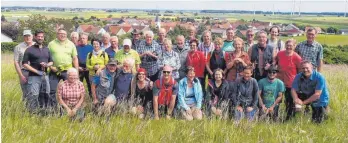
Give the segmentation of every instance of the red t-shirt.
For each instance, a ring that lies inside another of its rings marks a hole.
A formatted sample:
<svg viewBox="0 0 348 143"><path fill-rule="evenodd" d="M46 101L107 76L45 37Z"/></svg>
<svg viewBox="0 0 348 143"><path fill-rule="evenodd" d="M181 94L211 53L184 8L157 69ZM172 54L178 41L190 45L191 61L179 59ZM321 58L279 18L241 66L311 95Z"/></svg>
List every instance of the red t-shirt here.
<svg viewBox="0 0 348 143"><path fill-rule="evenodd" d="M202 77L200 78L204 77L204 73L206 62L205 57L203 52L199 51L194 51L196 52L189 52L187 56L187 60L186 64L187 66L191 66L194 67L195 71L196 78L197 77Z"/></svg>
<svg viewBox="0 0 348 143"><path fill-rule="evenodd" d="M278 78L282 80L284 83L286 87L291 88L293 80L298 72L297 69L300 69L300 64L302 60L302 59L295 51L292 56L287 56L285 50L278 52L276 61L277 59L279 69Z"/></svg>

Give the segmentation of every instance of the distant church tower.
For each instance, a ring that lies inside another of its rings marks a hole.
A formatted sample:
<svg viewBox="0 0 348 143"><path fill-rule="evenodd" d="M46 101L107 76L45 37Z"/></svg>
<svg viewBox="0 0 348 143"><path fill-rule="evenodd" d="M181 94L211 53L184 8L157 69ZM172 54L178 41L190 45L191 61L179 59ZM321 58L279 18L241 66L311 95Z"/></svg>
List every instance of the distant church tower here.
<svg viewBox="0 0 348 143"><path fill-rule="evenodd" d="M156 22L156 26L158 29L161 28L161 21L158 16L159 15L156 15L155 22Z"/></svg>

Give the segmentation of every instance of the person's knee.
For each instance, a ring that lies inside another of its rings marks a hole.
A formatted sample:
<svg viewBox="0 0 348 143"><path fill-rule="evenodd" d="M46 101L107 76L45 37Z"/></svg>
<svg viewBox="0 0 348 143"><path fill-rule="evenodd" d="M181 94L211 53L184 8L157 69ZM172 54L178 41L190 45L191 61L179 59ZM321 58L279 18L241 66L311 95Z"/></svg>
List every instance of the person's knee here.
<svg viewBox="0 0 348 143"><path fill-rule="evenodd" d="M198 109L196 109L195 111L194 109L193 116L194 118L198 120L202 120L202 111Z"/></svg>

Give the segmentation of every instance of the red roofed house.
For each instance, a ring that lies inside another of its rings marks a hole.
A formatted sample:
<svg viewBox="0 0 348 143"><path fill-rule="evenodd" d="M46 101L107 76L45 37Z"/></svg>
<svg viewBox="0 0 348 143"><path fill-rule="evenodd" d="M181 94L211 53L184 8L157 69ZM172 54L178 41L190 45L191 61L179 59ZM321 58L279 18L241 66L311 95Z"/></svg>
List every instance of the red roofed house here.
<svg viewBox="0 0 348 143"><path fill-rule="evenodd" d="M288 36L292 37L299 36L303 35L304 32L294 25L292 24L290 24L282 28L281 29L281 30L279 34L283 36Z"/></svg>

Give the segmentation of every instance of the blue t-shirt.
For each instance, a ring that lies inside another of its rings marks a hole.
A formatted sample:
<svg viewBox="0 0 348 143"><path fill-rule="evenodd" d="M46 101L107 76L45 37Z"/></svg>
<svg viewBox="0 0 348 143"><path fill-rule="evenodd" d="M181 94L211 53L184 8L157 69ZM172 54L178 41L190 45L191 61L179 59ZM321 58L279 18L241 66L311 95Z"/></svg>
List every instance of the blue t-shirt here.
<svg viewBox="0 0 348 143"><path fill-rule="evenodd" d="M116 53L112 48L113 47L110 47L106 49L105 48L105 52L108 54L109 58L109 59L114 58Z"/></svg>
<svg viewBox="0 0 348 143"><path fill-rule="evenodd" d="M230 52L234 51L235 49L233 45L233 41L229 41L225 40L223 45L222 48L223 51Z"/></svg>
<svg viewBox="0 0 348 143"><path fill-rule="evenodd" d="M292 84L292 88L295 89L298 94L301 93L302 93L310 97L311 96L315 93L315 90L320 90L322 91L319 99L311 103L315 107L327 106L329 101L329 93L327 87L325 78L319 72L315 71L314 70L312 74L307 80L304 76L303 73L301 73L297 74Z"/></svg>
<svg viewBox="0 0 348 143"><path fill-rule="evenodd" d="M86 62L86 61L88 53L93 51L93 46L88 44L89 45L81 45L77 46L77 53L79 64L84 64L85 66Z"/></svg>
<svg viewBox="0 0 348 143"><path fill-rule="evenodd" d="M123 99L127 97L129 93L130 89L130 86L132 79L133 76L132 73L125 73L122 71L118 77L117 76L116 82L115 97L118 99Z"/></svg>
<svg viewBox="0 0 348 143"><path fill-rule="evenodd" d="M267 108L270 108L274 103L278 97L279 93L281 92L285 92L285 88L284 84L281 80L277 79L273 79L275 80L272 82L269 81L268 78L262 78L258 83L259 89L261 92L261 97L264 104Z"/></svg>
<svg viewBox="0 0 348 143"><path fill-rule="evenodd" d="M189 86L186 90L186 94L185 101L188 106L195 104L196 102L194 91L194 88L193 87L189 88Z"/></svg>

